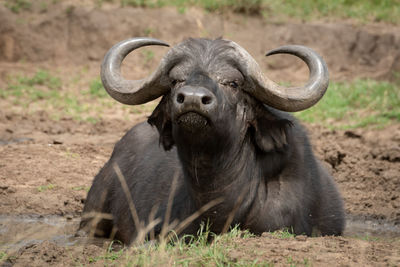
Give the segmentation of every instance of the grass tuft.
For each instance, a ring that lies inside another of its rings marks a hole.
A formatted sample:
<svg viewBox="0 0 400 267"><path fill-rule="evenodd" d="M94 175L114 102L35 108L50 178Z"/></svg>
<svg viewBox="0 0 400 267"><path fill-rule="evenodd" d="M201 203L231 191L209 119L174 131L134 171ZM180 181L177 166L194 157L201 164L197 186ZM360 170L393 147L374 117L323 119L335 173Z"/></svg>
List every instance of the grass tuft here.
<svg viewBox="0 0 400 267"><path fill-rule="evenodd" d="M266 0L263 2L267 3L270 8L270 14L273 14L278 11L281 13L291 17L307 20L318 19L326 17L349 18L357 19L364 22L371 21L383 21L395 23L399 23L400 7L400 0L385 0L381 1L373 0L358 1L352 0L336 0L332 1L314 0L304 0L300 1L290 0L284 1Z"/></svg>
<svg viewBox="0 0 400 267"><path fill-rule="evenodd" d="M187 8L194 6L200 7L209 12L232 12L243 13L249 15L262 15L266 18L278 19L283 21L290 18L308 21L318 19L332 18L341 19L353 19L363 23L372 22L386 22L396 24L400 23L400 0L366 0L362 1L348 0L334 0L330 1L318 0L304 0L300 1L292 0L281 1L275 0L220 0L216 1L212 0L92 0L95 6L101 7L104 2L118 3L123 7L128 7L157 8L165 6L175 6L180 13L184 13ZM4 5L14 13L18 13L24 10L31 10L33 1L29 0L5 0ZM42 2L39 9L43 12L47 11L48 7ZM72 5L65 11L69 14L74 10ZM61 0L53 0L53 4L60 1Z"/></svg>
<svg viewBox="0 0 400 267"><path fill-rule="evenodd" d="M30 9L32 4L31 1L27 0L6 0L4 4L5 6L13 12L16 13L18 13L23 10L28 10Z"/></svg>
<svg viewBox="0 0 400 267"><path fill-rule="evenodd" d="M91 187L81 186L77 186L70 188L75 191L84 191L88 192L90 188Z"/></svg>
<svg viewBox="0 0 400 267"><path fill-rule="evenodd" d="M9 96L22 97L28 95L31 100L35 100L47 98L52 97L58 95L58 91L61 87L61 80L57 77L50 75L46 70L38 70L35 75L31 77L21 76L12 77L9 85L7 90L2 90L0 93L0 97L5 98ZM50 88L50 91L44 88Z"/></svg>
<svg viewBox="0 0 400 267"><path fill-rule="evenodd" d="M327 127L345 129L363 127L371 125L381 127L391 122L395 121L400 122L400 90L397 84L384 81L378 81L366 79L359 79L351 82L341 82L331 83L325 95L319 103L309 109L295 114L302 120L308 122L321 124Z"/></svg>
<svg viewBox="0 0 400 267"><path fill-rule="evenodd" d="M107 93L103 86L102 82L99 77L98 79L95 79L90 82L89 89L88 93L92 96L97 97L105 97L109 95Z"/></svg>
<svg viewBox="0 0 400 267"><path fill-rule="evenodd" d="M69 118L78 121L84 121L95 124L100 121L103 114L112 109L115 113L114 101L106 92L99 77L91 80L87 83L80 83L80 75L69 80L62 80L58 77L45 70L38 70L35 74L31 75L22 74L9 76L7 79L8 84L4 89L0 87L0 99L5 99L9 104L11 109L15 109L21 112L21 107L24 112L33 113L37 111L46 110L50 116L51 119L58 120L62 118ZM132 106L119 106L121 113L125 115L124 119L128 119L128 114L140 114L152 112L156 105L155 101L147 104Z"/></svg>
<svg viewBox="0 0 400 267"><path fill-rule="evenodd" d="M198 1L200 4L200 6L209 11L221 11L228 10L240 13L250 14L254 15L257 14L261 14L261 12L265 6L265 1L261 0L223 0L219 1L207 0Z"/></svg>
<svg viewBox="0 0 400 267"><path fill-rule="evenodd" d="M57 186L53 184L48 184L46 185L42 185L37 187L38 192L43 192L54 189Z"/></svg>
<svg viewBox="0 0 400 267"><path fill-rule="evenodd" d="M281 229L283 230L278 230L271 233L272 235L281 239L288 239L293 238L295 237L295 233L294 235L289 229Z"/></svg>
<svg viewBox="0 0 400 267"><path fill-rule="evenodd" d="M229 252L235 248L234 241L237 238L250 238L254 236L247 231L241 231L237 226L231 229L231 231L223 235L216 235L210 231L208 224L203 223L198 231L197 235L186 235L181 238L174 237L171 242L146 243L142 245L124 249L114 253L110 247L107 251L106 255L101 257L107 263L111 264L118 260L119 264L126 266L161 266L168 265L191 266L256 266L254 261L247 261L234 259L230 259Z"/></svg>
<svg viewBox="0 0 400 267"><path fill-rule="evenodd" d="M0 90L0 98L6 99L16 107L21 107L31 112L39 110L48 110L52 118L57 120L63 117L69 117L75 120L80 121L84 120L93 123L99 122L99 114L112 100L105 97L107 93L103 87L99 78L92 80L89 84L89 89L82 92L75 92L66 88L63 85L61 79L45 70L39 70L31 76L22 74L8 77L8 86L4 89ZM97 105L89 105L95 98Z"/></svg>
<svg viewBox="0 0 400 267"><path fill-rule="evenodd" d="M374 0L357 1L353 0L335 0L331 1L315 0L304 0L300 1L292 0L283 1L273 0L221 0L217 1L211 0L120 0L121 6L148 7L176 6L180 13L183 13L187 7L193 6L197 6L211 12L230 11L252 15L261 14L266 18L273 17L281 17L281 19L293 18L303 20L307 20L322 19L328 17L343 19L344 18L351 18L363 22L371 22L382 21L392 23L400 23L400 0L384 0L380 1Z"/></svg>

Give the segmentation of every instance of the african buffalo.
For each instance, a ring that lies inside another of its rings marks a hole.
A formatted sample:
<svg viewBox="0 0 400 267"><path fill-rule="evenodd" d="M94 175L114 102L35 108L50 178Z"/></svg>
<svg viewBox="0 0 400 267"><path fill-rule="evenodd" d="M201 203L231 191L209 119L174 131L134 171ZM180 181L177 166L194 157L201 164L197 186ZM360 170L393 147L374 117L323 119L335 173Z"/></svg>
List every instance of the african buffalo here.
<svg viewBox="0 0 400 267"><path fill-rule="evenodd" d="M105 88L110 95L119 102L130 105L142 104L162 96L161 100L147 121L134 126L116 145L110 159L95 178L86 200L81 225L82 229L91 228L99 236L112 236L128 245L138 236L138 230L154 222L154 236L159 235L163 227L174 222L188 222L180 225L180 234L196 234L201 221L209 221L211 232L218 233L224 232L229 225L239 224L241 228L257 234L284 228L290 229L293 233L311 235L315 227L323 235L341 235L345 224L342 200L333 179L314 156L305 131L289 113L309 108L322 97L328 86L328 72L324 60L310 48L294 45L284 46L271 51L267 55L285 53L297 56L306 63L310 71L310 78L304 87L282 87L264 76L257 63L244 49L234 42L222 39L189 39L175 46L165 55L156 71L143 80L127 80L122 77L120 70L121 63L128 53L140 47L151 45L169 46L160 40L149 38L134 38L117 43L106 55L102 65L101 76ZM92 216L95 212L107 215L96 221Z"/></svg>

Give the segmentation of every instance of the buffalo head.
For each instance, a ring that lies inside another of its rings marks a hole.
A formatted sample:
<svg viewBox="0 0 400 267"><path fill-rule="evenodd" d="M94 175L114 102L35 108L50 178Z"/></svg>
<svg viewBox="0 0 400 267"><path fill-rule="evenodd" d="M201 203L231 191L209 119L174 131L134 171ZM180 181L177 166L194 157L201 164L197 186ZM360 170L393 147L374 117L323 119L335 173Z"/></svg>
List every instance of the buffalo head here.
<svg viewBox="0 0 400 267"><path fill-rule="evenodd" d="M149 123L156 126L161 134L160 141L168 151L178 139L187 144L188 137L192 145L204 146L204 142L215 147L221 144L235 143L239 140L228 140L234 137L243 136L246 131L245 127L250 126L258 129L264 126L257 124L256 111L256 106L262 103L279 110L290 111L297 111L305 109L316 103L324 94L328 85L328 73L326 65L319 55L312 50L302 46L286 46L270 51L267 55L282 53L292 54L301 58L308 65L310 72L310 78L306 85L301 87L284 87L277 84L264 75L255 61L244 49L234 42L221 39L212 40L200 39L189 39L172 48L161 61L160 65L153 74L143 80L126 80L121 75L120 68L122 61L128 53L140 47L151 45L168 46L165 42L150 38L133 38L119 43L109 50L102 64L101 77L107 92L115 99L122 103L134 105L148 102L160 96L164 96L160 104L149 119ZM259 138L259 143L267 143Z"/></svg>

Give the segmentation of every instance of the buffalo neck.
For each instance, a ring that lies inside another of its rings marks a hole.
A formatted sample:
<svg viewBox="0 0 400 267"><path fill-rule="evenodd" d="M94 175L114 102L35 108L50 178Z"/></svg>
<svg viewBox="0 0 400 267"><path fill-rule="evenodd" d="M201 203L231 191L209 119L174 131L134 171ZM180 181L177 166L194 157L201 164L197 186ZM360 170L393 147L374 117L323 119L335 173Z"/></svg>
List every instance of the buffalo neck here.
<svg viewBox="0 0 400 267"><path fill-rule="evenodd" d="M251 143L250 137L246 137L244 141L238 142L234 145L216 146L207 148L206 146L201 150L194 150L189 147L177 146L179 157L181 161L184 174L185 182L192 194L195 205L198 208L218 198L222 198L223 202L206 213L207 218L213 217L217 218L221 217L222 222L213 221L214 225L220 225L224 223L227 215L237 206L237 211L234 221L240 222L241 217L245 216L244 211L250 206L256 195L256 189L261 177L261 170L257 168L255 148ZM245 202L239 198L245 193ZM220 214L222 212L226 217L217 215L217 209Z"/></svg>

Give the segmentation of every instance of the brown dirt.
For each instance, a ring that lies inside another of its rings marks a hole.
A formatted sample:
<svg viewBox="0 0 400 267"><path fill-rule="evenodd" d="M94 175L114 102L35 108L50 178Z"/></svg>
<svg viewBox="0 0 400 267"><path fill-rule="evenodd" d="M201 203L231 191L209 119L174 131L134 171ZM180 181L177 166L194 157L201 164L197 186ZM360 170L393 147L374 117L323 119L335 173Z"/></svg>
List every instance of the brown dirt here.
<svg viewBox="0 0 400 267"><path fill-rule="evenodd" d="M223 36L239 43L249 51L273 79L300 82L307 78L307 69L298 61L290 57L277 61L273 57L267 61L263 56L267 50L288 43L304 44L312 47L322 54L328 63L333 79L368 77L383 79L395 79L394 71L400 71L400 33L397 27L388 25L355 25L349 22L275 23L259 17L246 17L236 14L213 15L193 8L180 15L174 8L154 9L119 8L110 4L97 9L90 1L63 1L53 6L50 0L48 10L44 12L34 7L34 11L13 14L0 3L0 88L6 88L8 75L19 73L30 74L42 68L70 76L85 68L81 78L84 82L96 77L102 56L110 46L120 40L133 36L151 35L174 44L188 37L214 37ZM317 155L332 172L344 197L346 210L352 222L360 222L386 233L384 238L363 240L352 236L366 237L366 231L355 232L352 223L345 237L329 237L280 239L267 233L257 238L234 240L238 247L228 253L231 260L250 259L272 262L279 266L294 264L362 266L395 266L400 264L400 123L395 123L382 129L329 130L317 125L307 125ZM134 124L146 118L147 113L118 116L122 111L117 103L112 111L103 113L97 124L76 121L66 116L57 121L51 118L52 111L44 109L28 110L14 106L9 100L0 98L0 239L8 234L2 229L3 217L21 215L57 215L76 222L79 218L85 198L94 176L109 157L115 142ZM16 257L2 263L29 266L89 264L89 258L101 255L105 250L95 245L68 246L52 241L30 243L8 253ZM157 61L166 50L157 47L154 60L147 62L143 54L128 58L124 70L128 77L141 77L156 67ZM80 86L66 86L63 90L80 90ZM0 241L0 253L6 244ZM100 259L95 265L104 265ZM392 229L389 235L384 229Z"/></svg>
<svg viewBox="0 0 400 267"><path fill-rule="evenodd" d="M312 136L317 155L326 162L339 185L339 187L344 196L347 211L354 216L361 216L381 220L391 221L396 225L400 225L400 124L395 124L381 130L369 130L363 129L343 131L330 131L317 127L311 127Z"/></svg>

